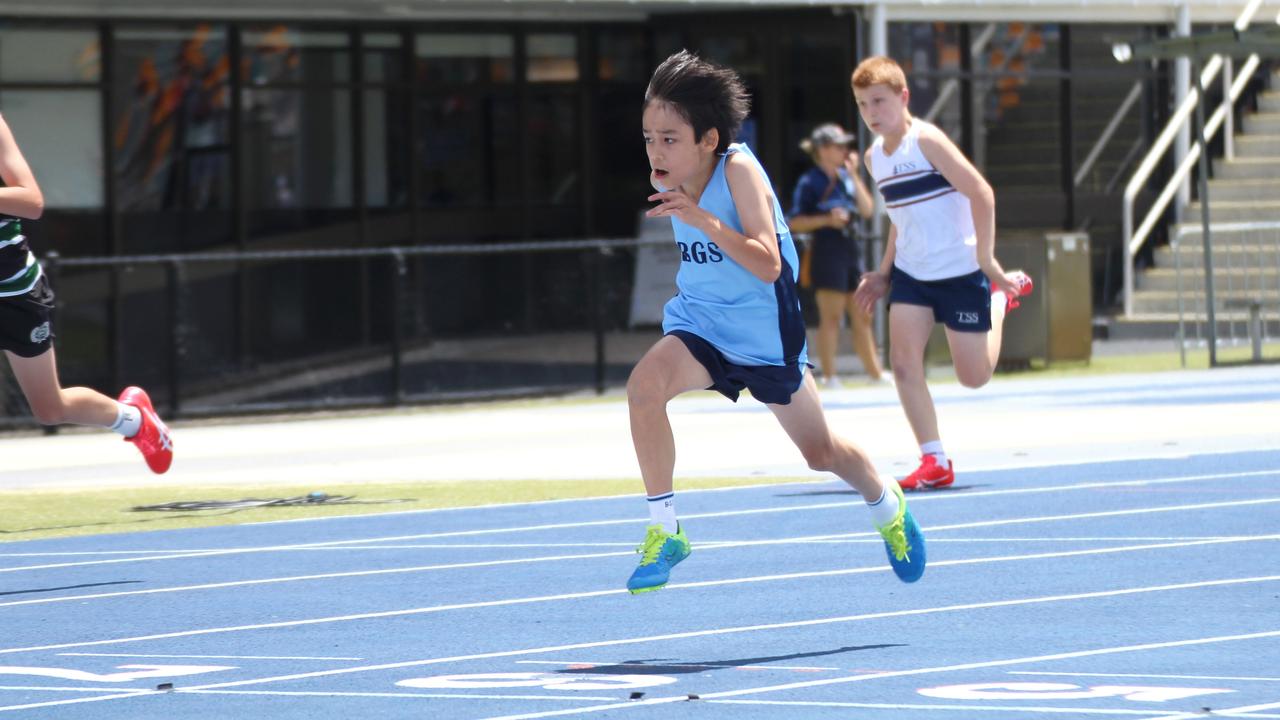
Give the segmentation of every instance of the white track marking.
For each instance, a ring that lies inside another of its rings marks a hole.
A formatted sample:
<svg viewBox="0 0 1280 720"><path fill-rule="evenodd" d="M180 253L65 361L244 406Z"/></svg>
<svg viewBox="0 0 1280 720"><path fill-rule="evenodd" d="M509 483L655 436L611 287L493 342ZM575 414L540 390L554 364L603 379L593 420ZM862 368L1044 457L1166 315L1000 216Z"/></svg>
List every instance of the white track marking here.
<svg viewBox="0 0 1280 720"><path fill-rule="evenodd" d="M1114 715L1150 717L1152 710L1112 709L1090 709L1077 707L1016 706L951 705L939 704L856 703L852 702L827 702L744 700L705 700L711 704L726 704L756 706L807 707L824 708L852 708L875 709L973 712L979 711L1087 715Z"/></svg>
<svg viewBox="0 0 1280 720"><path fill-rule="evenodd" d="M1217 681L1245 681L1280 682L1280 677L1232 676L1160 674L1076 672L1011 671L1007 674L1020 675L1049 676L1082 677L1126 678L1155 679L1175 679Z"/></svg>
<svg viewBox="0 0 1280 720"><path fill-rule="evenodd" d="M704 663L656 662L662 667L739 669L762 670L817 671L836 671L842 669L837 667L823 667L771 665L747 665ZM639 669L654 667L652 665L612 661L559 661L537 660L519 660L515 664L528 664L551 665L588 669L603 667L613 668L634 666Z"/></svg>
<svg viewBox="0 0 1280 720"><path fill-rule="evenodd" d="M511 657L684 639L816 626L880 619L1110 597L1179 590L1280 581L1280 575L1243 578L1236 578L1169 585L1128 588L1116 590L1004 600L907 610L903 610L738 627L723 628L514 650L500 651L274 676L183 688L188 692L302 679L406 668L492 658ZM720 697L880 678L999 666L1114 653L1245 639L1280 636L1278 631L1128 646L943 667L872 674L714 694ZM74 703L104 701L148 693L130 693L78 699L0 707L0 711L24 709ZM217 632L223 629L78 644L102 644ZM684 701L687 696L681 695L660 702ZM598 706L587 711L606 709L614 706ZM624 706L654 702L640 700ZM26 650L52 649L45 647Z"/></svg>
<svg viewBox="0 0 1280 720"><path fill-rule="evenodd" d="M1280 717L1280 715L1262 714L1254 714L1258 711L1280 708L1280 702L1269 703L1213 710L1210 714L1194 712L1179 712L1152 718L1148 720L1190 720L1194 718L1217 717L1265 718L1273 718Z"/></svg>
<svg viewBox="0 0 1280 720"><path fill-rule="evenodd" d="M1004 607L1010 607L1211 587L1231 586L1280 581L1280 575L1272 575L1142 587L962 604L925 608L888 611L774 623L681 632L658 635L578 643L517 650L495 651L465 655L290 674L263 678L195 686L198 690L340 675L352 673L415 667L471 660L522 656L593 648L610 647L701 637L706 637L857 622L870 620L918 616ZM1258 636L1280 635L1279 630ZM131 638L124 641L156 637ZM98 643L122 642L118 640ZM38 650L48 648L28 648Z"/></svg>
<svg viewBox="0 0 1280 720"><path fill-rule="evenodd" d="M87 687L83 688L60 686L26 686L0 685L0 690L25 691L77 692L82 693L95 693L100 694L104 692L104 688L100 687ZM111 692L115 693L128 691L128 688L112 687ZM139 688L134 691L138 693L146 693L152 690Z"/></svg>
<svg viewBox="0 0 1280 720"><path fill-rule="evenodd" d="M631 556L631 552L601 553L551 556L352 571L248 580L230 581L163 588L61 596L0 602L0 607L51 604L55 603L262 585L455 569L499 566L545 562ZM1280 535L1264 535L1127 546L965 560L940 561L931 563L931 567L990 562L1015 559L1031 559L1125 552L1136 550L1159 549L1226 543L1280 540ZM972 527L1068 520L1114 515L1201 509L1265 503L1280 503L1280 498L1151 508L1058 516L1047 516L987 521L932 527L930 531ZM836 570L753 577L723 581L710 581L710 585L757 581L763 579L784 579L841 575L854 573L886 571L887 565L867 568L844 568ZM783 538L719 544L699 544L700 551L784 544L806 541L813 538ZM604 593L588 593L584 595L550 596L555 599L597 596ZM703 583L671 584L668 588L705 586ZM454 608L490 606L489 602L481 602L471 606L449 606ZM857 533L853 535L874 535L878 537L878 533Z"/></svg>
<svg viewBox="0 0 1280 720"><path fill-rule="evenodd" d="M0 706L0 712L15 711L38 708L94 702L139 697L150 695L163 694L168 691L144 690L142 691L116 692L112 694L93 697L54 701L29 703L20 705L6 706Z"/></svg>
<svg viewBox="0 0 1280 720"><path fill-rule="evenodd" d="M701 700L713 700L738 696L827 686L874 680L1023 664L1131 652L1273 637L1280 637L1280 630L1264 632L1112 647L970 663L895 671L874 672L836 678L814 680L703 694ZM571 715L687 701L687 694L661 697L582 708L492 717L486 720L532 720L539 718ZM1202 714L1184 713L1169 718L1202 717Z"/></svg>
<svg viewBox="0 0 1280 720"><path fill-rule="evenodd" d="M62 596L0 602L0 607L31 605L154 594L328 579L370 576L568 560L594 559L610 557L629 556L630 552L616 552L522 558L364 570L178 586L162 588ZM1280 497L1263 499L1121 510L981 521L926 527L929 533L948 530L1129 515L1280 503ZM768 546L863 537L879 538L874 531L836 535L823 535L698 544L699 550ZM1149 546L1132 546L1098 550L1097 553L1164 547L1179 547L1188 545L1275 539L1279 536L1238 536ZM843 569L814 575L847 573L851 570ZM1047 554L1027 557L1055 557L1059 554ZM1096 551L1072 551L1087 554ZM935 568L946 563L934 563Z"/></svg>
<svg viewBox="0 0 1280 720"><path fill-rule="evenodd" d="M239 548L90 561L0 568L0 573L159 560L166 560L327 547L448 537L459 537L632 524L641 525L649 520L638 516L620 519L558 523L516 527L496 528L330 541L310 543ZM1207 480L1221 480L1280 474L1280 470L1231 472L1158 479L1083 483L1033 488L1016 488L986 491L913 494L910 503L956 500L971 498L1124 487L1151 486ZM718 518L861 506L866 503L860 500L683 515L684 519Z"/></svg>
<svg viewBox="0 0 1280 720"><path fill-rule="evenodd" d="M562 695L495 695L431 693L353 692L301 691L208 690L198 690L178 689L177 692L192 694L231 695L349 697L392 698L454 699L461 700L541 700L562 701L618 701L622 699L616 696L584 696L568 691Z"/></svg>
<svg viewBox="0 0 1280 720"><path fill-rule="evenodd" d="M63 656L101 657L147 658L192 659L226 659L249 660L297 660L328 661L361 661L365 658L353 657L305 656L263 656L241 655L210 655L114 653L66 652L57 654Z"/></svg>

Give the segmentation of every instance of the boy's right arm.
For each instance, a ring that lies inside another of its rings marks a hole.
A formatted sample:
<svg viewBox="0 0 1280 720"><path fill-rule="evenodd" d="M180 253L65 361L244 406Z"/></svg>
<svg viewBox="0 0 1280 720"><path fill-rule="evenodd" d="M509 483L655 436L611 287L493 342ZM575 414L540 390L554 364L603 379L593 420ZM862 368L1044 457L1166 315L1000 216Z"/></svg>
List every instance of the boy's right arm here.
<svg viewBox="0 0 1280 720"><path fill-rule="evenodd" d="M889 286L889 280L896 250L896 227L891 223L883 257L879 267L875 270L864 273L861 277L854 294L854 302L860 309L869 314L873 311L876 302L887 293Z"/></svg>
<svg viewBox="0 0 1280 720"><path fill-rule="evenodd" d="M38 219L43 213L43 196L31 170L23 156L10 129L4 119L0 116L0 177L6 186L0 189L0 213L11 215L26 219Z"/></svg>

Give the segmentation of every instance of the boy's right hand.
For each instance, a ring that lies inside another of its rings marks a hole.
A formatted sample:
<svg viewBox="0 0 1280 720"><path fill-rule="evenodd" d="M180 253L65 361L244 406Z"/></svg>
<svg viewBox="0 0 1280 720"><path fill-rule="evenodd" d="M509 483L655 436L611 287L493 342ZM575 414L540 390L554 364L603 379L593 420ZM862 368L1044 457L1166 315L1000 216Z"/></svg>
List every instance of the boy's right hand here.
<svg viewBox="0 0 1280 720"><path fill-rule="evenodd" d="M829 226L833 228L840 229L847 227L850 221L850 213L846 208L840 207L833 207L829 212Z"/></svg>
<svg viewBox="0 0 1280 720"><path fill-rule="evenodd" d="M857 289L854 294L854 302L862 311L868 314L872 314L876 302L887 293L889 286L889 278L887 273L876 271L862 273Z"/></svg>

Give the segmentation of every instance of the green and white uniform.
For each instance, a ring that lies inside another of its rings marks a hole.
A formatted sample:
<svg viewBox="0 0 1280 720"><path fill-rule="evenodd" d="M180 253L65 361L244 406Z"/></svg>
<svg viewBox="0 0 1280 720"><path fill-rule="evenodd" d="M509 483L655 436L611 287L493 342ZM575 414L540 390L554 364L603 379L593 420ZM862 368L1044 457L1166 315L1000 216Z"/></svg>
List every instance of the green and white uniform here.
<svg viewBox="0 0 1280 720"><path fill-rule="evenodd" d="M18 217L0 214L0 349L11 352L21 357L35 357L50 349L54 335L50 322L55 300L54 294L39 262L30 250Z"/></svg>
<svg viewBox="0 0 1280 720"><path fill-rule="evenodd" d="M21 220L16 217L0 214L0 297L10 297L24 295L32 290L43 274L41 266L29 248L26 238L22 233Z"/></svg>

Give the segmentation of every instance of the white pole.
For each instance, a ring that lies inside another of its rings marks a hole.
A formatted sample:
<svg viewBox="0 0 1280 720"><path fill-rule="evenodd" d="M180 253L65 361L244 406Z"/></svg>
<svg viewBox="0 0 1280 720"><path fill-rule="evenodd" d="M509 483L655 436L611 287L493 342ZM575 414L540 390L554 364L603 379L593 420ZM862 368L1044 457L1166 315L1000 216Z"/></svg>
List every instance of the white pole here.
<svg viewBox="0 0 1280 720"><path fill-rule="evenodd" d="M1190 92L1191 78L1191 63L1188 57L1182 56L1175 61L1174 85L1174 106L1179 108ZM1180 128L1176 137L1174 161L1176 166L1180 165L1189 152L1190 146L1190 123L1184 123ZM1190 3L1185 1L1179 5L1175 29L1175 36L1190 36L1192 31ZM1181 221L1190 199L1190 186L1189 178L1179 184L1175 205L1175 216L1177 221Z"/></svg>
<svg viewBox="0 0 1280 720"><path fill-rule="evenodd" d="M1234 138L1235 128L1233 103L1229 94L1233 83L1233 61L1231 57L1224 55L1223 68L1223 108L1225 112L1223 130L1224 150L1225 160L1229 161L1234 160Z"/></svg>
<svg viewBox="0 0 1280 720"><path fill-rule="evenodd" d="M872 55L888 56L887 34L887 7L882 1L871 5L870 28L870 51Z"/></svg>

